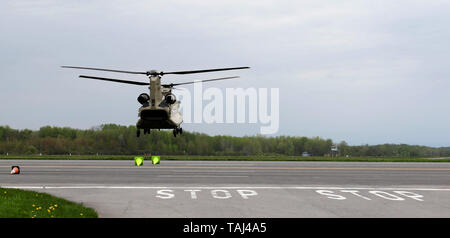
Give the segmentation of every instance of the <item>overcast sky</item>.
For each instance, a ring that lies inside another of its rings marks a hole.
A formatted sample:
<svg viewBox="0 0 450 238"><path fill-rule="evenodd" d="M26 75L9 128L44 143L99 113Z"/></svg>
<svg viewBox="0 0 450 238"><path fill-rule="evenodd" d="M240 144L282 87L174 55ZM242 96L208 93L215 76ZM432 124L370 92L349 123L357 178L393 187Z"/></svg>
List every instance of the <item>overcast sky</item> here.
<svg viewBox="0 0 450 238"><path fill-rule="evenodd" d="M250 66L251 70L186 76L164 76L164 82L178 82L205 78L240 75L241 79L203 85L223 88L230 87L280 88L280 130L274 136L283 135L331 138L335 141L345 140L351 145L390 143L403 143L436 146L450 146L450 1L383 0L373 1L298 1L262 0L245 2L241 0L211 1L166 0L162 1L31 1L5 0L0 2L0 124L20 129L26 128L35 129L45 125L87 128L105 123L132 125L136 123L138 104L135 97L146 91L145 87L118 84L78 78L85 71L61 69L60 65L73 65L145 71L151 69L170 71L221 67ZM259 124L183 124L185 130L241 136L258 134ZM146 81L146 77L89 72L93 75Z"/></svg>

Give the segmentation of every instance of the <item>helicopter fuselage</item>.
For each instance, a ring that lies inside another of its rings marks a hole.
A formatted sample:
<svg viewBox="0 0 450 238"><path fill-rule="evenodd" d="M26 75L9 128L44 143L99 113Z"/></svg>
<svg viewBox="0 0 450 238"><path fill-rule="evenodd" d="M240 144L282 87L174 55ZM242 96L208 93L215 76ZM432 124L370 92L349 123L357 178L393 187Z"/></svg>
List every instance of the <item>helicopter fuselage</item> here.
<svg viewBox="0 0 450 238"><path fill-rule="evenodd" d="M161 76L150 76L150 84L149 88L150 92L150 96L148 102L143 104L143 106L139 108L139 119L136 125L138 129L172 129L179 128L182 121L182 116L178 110L180 105L180 101L169 101L165 99L171 92L171 88L165 88L161 87Z"/></svg>

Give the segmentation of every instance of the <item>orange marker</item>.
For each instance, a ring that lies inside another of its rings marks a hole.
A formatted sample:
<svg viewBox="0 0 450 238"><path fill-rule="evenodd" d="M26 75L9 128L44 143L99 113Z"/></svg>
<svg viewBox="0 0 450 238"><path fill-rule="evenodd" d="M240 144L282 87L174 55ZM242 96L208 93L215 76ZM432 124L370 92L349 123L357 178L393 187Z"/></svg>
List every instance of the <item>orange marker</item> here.
<svg viewBox="0 0 450 238"><path fill-rule="evenodd" d="M20 170L19 166L12 166L11 174L20 174Z"/></svg>

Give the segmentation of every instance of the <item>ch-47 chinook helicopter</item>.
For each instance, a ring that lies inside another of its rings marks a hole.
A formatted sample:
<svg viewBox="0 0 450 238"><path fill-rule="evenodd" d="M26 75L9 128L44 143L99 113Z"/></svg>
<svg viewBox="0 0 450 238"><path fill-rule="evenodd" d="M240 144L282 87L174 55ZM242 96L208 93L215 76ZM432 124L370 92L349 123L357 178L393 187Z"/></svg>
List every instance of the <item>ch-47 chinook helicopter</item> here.
<svg viewBox="0 0 450 238"><path fill-rule="evenodd" d="M181 113L178 111L180 103L172 92L175 86L195 83L198 82L206 82L230 79L239 78L238 76L211 79L187 82L179 83L161 84L161 76L169 74L175 74L179 75L201 73L220 71L244 69L248 69L249 67L222 68L199 70L165 72L153 70L144 72L128 71L108 69L71 66L60 66L64 68L105 71L118 73L139 74L145 75L149 77L149 83L143 82L125 80L91 76L79 75L80 78L85 78L123 83L137 85L149 85L150 95L146 93L140 94L137 99L142 106L139 109L139 119L136 125L137 129L136 137L140 137L140 130L142 129L145 134L149 134L151 129L173 129L173 135L182 134L182 129L180 126L183 121Z"/></svg>

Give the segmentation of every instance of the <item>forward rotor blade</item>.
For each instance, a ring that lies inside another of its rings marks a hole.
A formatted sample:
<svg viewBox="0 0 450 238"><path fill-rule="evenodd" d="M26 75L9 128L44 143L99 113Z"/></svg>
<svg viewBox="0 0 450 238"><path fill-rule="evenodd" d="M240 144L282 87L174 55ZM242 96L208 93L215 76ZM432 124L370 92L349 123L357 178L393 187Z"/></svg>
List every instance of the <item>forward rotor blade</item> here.
<svg viewBox="0 0 450 238"><path fill-rule="evenodd" d="M142 74L147 75L147 72L142 72L130 71L116 70L110 69L94 68L86 67L68 66L60 66L63 68L64 68L83 69L88 70L108 71L109 72L126 73L133 74Z"/></svg>
<svg viewBox="0 0 450 238"><path fill-rule="evenodd" d="M148 83L133 81L124 80L108 78L98 77L89 76L81 75L78 77L82 78L86 78L99 80L110 81L114 82L130 84L139 85L149 85L149 83Z"/></svg>
<svg viewBox="0 0 450 238"><path fill-rule="evenodd" d="M234 76L232 77L228 77L212 79L196 81L187 82L179 83L163 84L160 86L167 87L171 87L180 85L191 84L199 82L207 82L214 81L225 80L230 79L239 78L239 76Z"/></svg>
<svg viewBox="0 0 450 238"><path fill-rule="evenodd" d="M179 71L167 72L163 72L159 73L162 75L169 74L187 74L202 73L218 71L234 70L243 69L248 69L251 67L236 67L232 68L223 68L211 69L201 70L183 71Z"/></svg>
<svg viewBox="0 0 450 238"><path fill-rule="evenodd" d="M183 91L188 89L182 88L171 88L171 90L178 90Z"/></svg>

